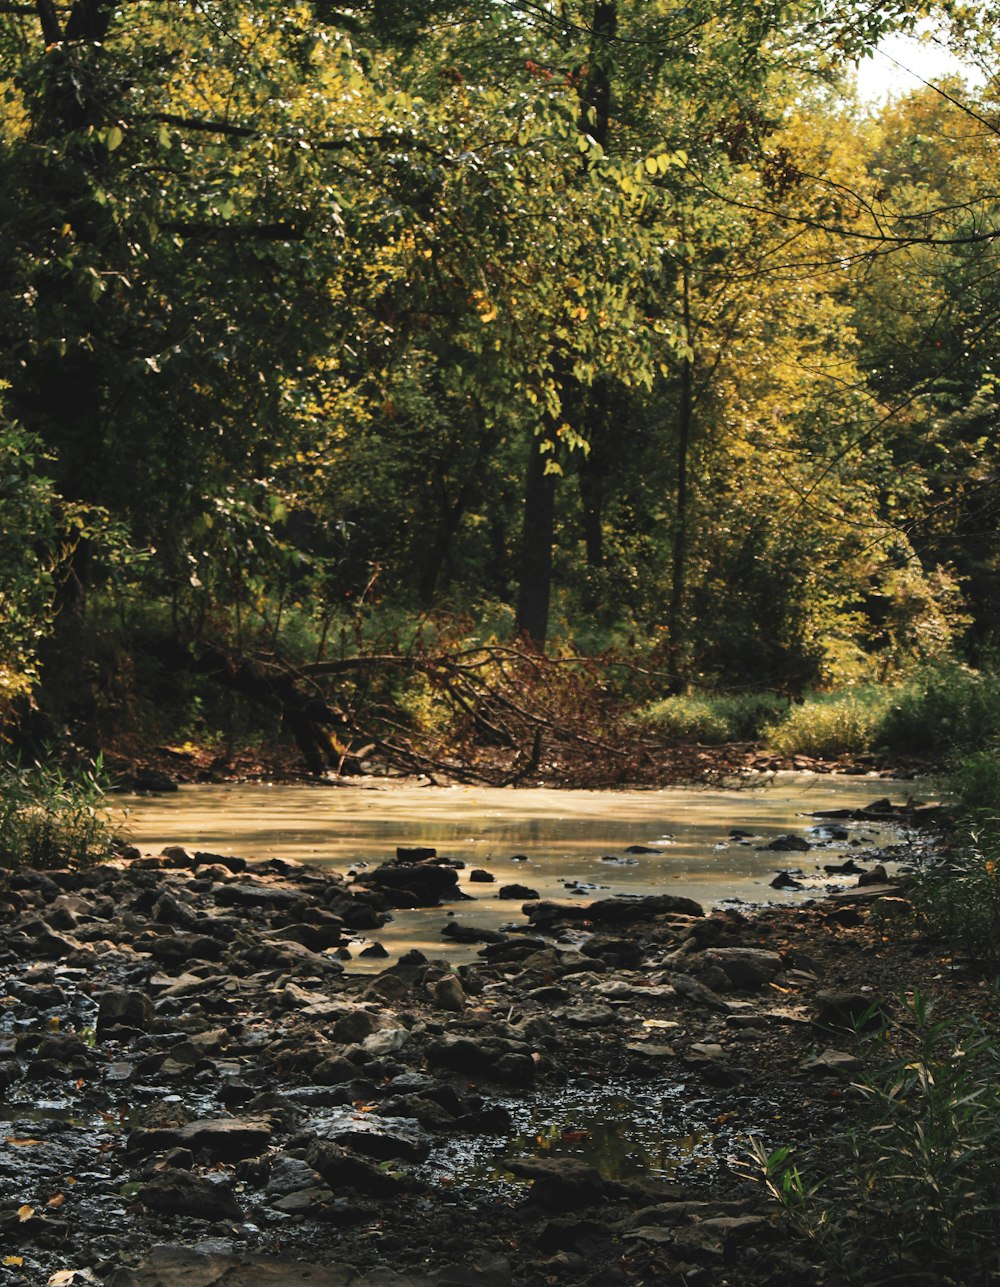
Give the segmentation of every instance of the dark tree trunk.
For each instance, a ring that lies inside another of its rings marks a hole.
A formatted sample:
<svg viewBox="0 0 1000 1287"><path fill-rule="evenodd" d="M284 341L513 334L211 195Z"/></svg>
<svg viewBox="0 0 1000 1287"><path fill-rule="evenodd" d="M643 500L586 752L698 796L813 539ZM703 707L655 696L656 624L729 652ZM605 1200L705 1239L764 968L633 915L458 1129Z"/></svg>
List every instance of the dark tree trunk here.
<svg viewBox="0 0 1000 1287"><path fill-rule="evenodd" d="M669 617L670 667L671 687L677 692L683 685L683 644L684 600L686 589L686 566L689 529L689 454L693 415L693 361L690 355L691 327L689 271L685 265L683 273L682 296L682 316L688 351L682 362L676 469L676 501L672 563L672 590Z"/></svg>
<svg viewBox="0 0 1000 1287"><path fill-rule="evenodd" d="M526 478L520 581L516 615L516 631L543 652L547 636L553 554L556 474L546 472L546 463L553 458L551 453L542 450L547 440L536 434L532 440Z"/></svg>

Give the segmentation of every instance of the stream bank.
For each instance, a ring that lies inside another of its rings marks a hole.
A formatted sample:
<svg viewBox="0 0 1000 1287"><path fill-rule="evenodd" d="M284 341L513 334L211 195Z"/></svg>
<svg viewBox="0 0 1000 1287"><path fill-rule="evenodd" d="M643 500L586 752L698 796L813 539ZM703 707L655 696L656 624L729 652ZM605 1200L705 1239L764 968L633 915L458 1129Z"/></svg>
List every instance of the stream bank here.
<svg viewBox="0 0 1000 1287"><path fill-rule="evenodd" d="M86 872L10 872L0 903L4 927L0 1205L6 1255L0 1281L128 1287L263 1282L345 1287L542 1287L550 1283L746 1284L823 1282L825 1270L794 1249L765 1192L742 1168L748 1137L815 1148L857 1116L851 1084L865 1056L850 1022L873 1004L894 1015L905 991L942 992L953 1008L978 1003L979 991L915 933L908 904L897 889L872 883L806 905L712 912L673 894L578 903L527 902L516 932L485 931L477 959L456 969L410 952L376 974L350 974L337 953L352 936L376 927L392 900L373 883L350 883L333 871L276 859L258 862L171 847L159 856L129 852ZM447 868L409 855L397 867L433 871Z"/></svg>

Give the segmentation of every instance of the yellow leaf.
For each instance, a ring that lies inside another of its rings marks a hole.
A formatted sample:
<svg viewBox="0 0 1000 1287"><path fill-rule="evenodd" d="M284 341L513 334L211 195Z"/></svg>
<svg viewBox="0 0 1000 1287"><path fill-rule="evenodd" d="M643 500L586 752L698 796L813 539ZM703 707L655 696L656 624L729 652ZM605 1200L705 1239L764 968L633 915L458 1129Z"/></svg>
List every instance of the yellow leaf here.
<svg viewBox="0 0 1000 1287"><path fill-rule="evenodd" d="M6 1137L6 1143L14 1147L26 1147L38 1145L42 1143L40 1139L30 1138Z"/></svg>
<svg viewBox="0 0 1000 1287"><path fill-rule="evenodd" d="M3 1266L23 1266L24 1262L23 1257L15 1255L9 1255L3 1258Z"/></svg>
<svg viewBox="0 0 1000 1287"><path fill-rule="evenodd" d="M651 156L647 156L644 163L646 171L651 175L656 175L659 171L659 167L657 159Z"/></svg>
<svg viewBox="0 0 1000 1287"><path fill-rule="evenodd" d="M31 1219L35 1213L35 1209L29 1205L23 1205L18 1208L17 1215L18 1213L19 1222L24 1223Z"/></svg>
<svg viewBox="0 0 1000 1287"><path fill-rule="evenodd" d="M59 1208L65 1201L65 1194L60 1192L47 1199L46 1206L50 1208Z"/></svg>

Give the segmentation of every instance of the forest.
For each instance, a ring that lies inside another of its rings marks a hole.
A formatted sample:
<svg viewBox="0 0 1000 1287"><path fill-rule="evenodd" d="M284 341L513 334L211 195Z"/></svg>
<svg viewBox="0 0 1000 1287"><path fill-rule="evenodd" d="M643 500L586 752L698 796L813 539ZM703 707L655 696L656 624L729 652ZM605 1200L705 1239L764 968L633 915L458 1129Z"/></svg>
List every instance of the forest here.
<svg viewBox="0 0 1000 1287"><path fill-rule="evenodd" d="M23 751L67 739L91 752L131 737L151 744L290 737L313 772L356 766L373 750L407 768L503 763L529 776L557 733L598 757L628 729L699 742L756 738L802 699L872 707L894 692L898 741L927 739L927 694L962 691L965 714L994 689L1000 610L996 341L999 312L997 12L992 5L866 0L453 0L233 1L2 0L0 14L0 709L7 745ZM886 34L930 19L972 72L873 106L858 100L854 71ZM1000 733L1000 697L978 733ZM870 731L831 749L870 749Z"/></svg>

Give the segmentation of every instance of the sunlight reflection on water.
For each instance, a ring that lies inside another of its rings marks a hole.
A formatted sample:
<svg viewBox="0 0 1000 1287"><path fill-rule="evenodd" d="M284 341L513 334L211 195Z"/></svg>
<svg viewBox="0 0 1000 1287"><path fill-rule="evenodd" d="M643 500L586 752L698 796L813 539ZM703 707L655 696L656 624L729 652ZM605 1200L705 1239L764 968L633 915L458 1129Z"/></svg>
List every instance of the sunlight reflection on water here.
<svg viewBox="0 0 1000 1287"><path fill-rule="evenodd" d="M394 952L412 947L457 961L475 954L441 941L441 929L448 918L487 928L523 921L520 902L497 898L500 886L517 882L548 898L588 899L616 894L676 893L710 905L718 900L785 901L806 896L769 888L776 871L799 867L820 893L826 885L822 866L896 837L868 823L848 822L849 839L830 842L805 854L762 850L760 846L787 832L815 840L813 810L862 806L878 798L929 798L920 783L783 773L764 785L736 789L692 788L616 792L426 786L375 782L338 786L244 784L184 787L174 796L116 798L129 812L126 827L139 848L155 853L168 844L257 858L274 856L329 865L340 872L360 871L394 857L396 845L435 846L441 856L466 862L459 886L477 901L399 913L376 937ZM496 884L472 882L470 872L481 867L495 876ZM657 852L626 854L627 847L639 845ZM733 828L752 834L749 840L729 836Z"/></svg>

